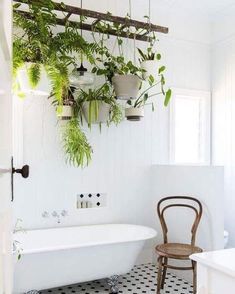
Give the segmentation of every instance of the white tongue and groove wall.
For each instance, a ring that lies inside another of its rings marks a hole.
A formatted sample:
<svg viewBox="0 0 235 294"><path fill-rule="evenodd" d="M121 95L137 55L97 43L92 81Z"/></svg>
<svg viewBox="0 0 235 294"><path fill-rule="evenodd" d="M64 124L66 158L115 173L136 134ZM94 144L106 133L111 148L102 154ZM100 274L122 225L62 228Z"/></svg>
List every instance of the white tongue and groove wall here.
<svg viewBox="0 0 235 294"><path fill-rule="evenodd" d="M25 229L67 225L79 225L116 222L141 224L155 227L159 225L156 214L155 205L160 196L155 196L156 191L153 187L154 180L153 176L155 172L150 168L156 164L169 164L169 108L164 108L162 99L158 97L158 102L155 112L151 112L151 107L146 107L144 119L140 122L132 123L124 120L119 126L103 127L101 135L98 126L93 126L91 131L85 127L86 133L94 150L92 161L89 167L82 169L73 167L66 164L61 142L60 129L62 122L58 122L51 101L44 97L27 96L24 100L16 101L15 114L15 160L17 165L30 164L30 177L26 181L19 177L15 177L15 199L14 204L15 218L22 219L22 225ZM192 11L168 6L171 4L159 5L158 1L152 1L151 22L168 27L170 31L168 35L159 35L159 50L163 57L163 62L167 68L167 83L172 87L199 90L210 91L210 37L211 25L207 18ZM114 14L124 16L129 9L126 1L90 0L84 2L84 8L104 12L109 11ZM83 193L106 193L107 206L95 209L78 210L76 206L77 196ZM144 0L134 0L132 4L132 18L142 20L144 15L148 15L148 3ZM125 53L128 58L133 58L133 41L127 39L124 43ZM62 218L59 225L51 215L53 211L60 212L64 209L68 211L68 216ZM148 44L140 42L136 42L137 47L145 48ZM49 212L50 218L42 218L43 211ZM207 201L207 195L201 195L202 200ZM72 1L68 3L76 6L78 1Z"/></svg>

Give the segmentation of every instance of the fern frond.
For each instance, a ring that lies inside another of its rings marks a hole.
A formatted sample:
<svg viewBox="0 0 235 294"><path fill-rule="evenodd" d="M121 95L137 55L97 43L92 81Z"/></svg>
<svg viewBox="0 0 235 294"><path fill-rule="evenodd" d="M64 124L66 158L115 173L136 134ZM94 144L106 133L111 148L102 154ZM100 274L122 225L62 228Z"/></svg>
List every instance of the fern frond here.
<svg viewBox="0 0 235 294"><path fill-rule="evenodd" d="M30 85L33 88L35 88L38 84L40 80L41 74L41 64L37 63L32 63L27 70L28 74L28 77Z"/></svg>
<svg viewBox="0 0 235 294"><path fill-rule="evenodd" d="M67 161L71 164L77 167L83 167L88 165L91 159L92 149L84 133L81 129L77 119L73 118L75 119L70 120L65 127L65 129L63 135L64 149L67 156Z"/></svg>
<svg viewBox="0 0 235 294"><path fill-rule="evenodd" d="M63 94L68 91L69 84L68 69L66 65L62 64L58 64L55 62L51 61L51 63L47 65L46 64L46 69L49 79L51 83L53 96L55 97L58 102L58 106L63 104Z"/></svg>

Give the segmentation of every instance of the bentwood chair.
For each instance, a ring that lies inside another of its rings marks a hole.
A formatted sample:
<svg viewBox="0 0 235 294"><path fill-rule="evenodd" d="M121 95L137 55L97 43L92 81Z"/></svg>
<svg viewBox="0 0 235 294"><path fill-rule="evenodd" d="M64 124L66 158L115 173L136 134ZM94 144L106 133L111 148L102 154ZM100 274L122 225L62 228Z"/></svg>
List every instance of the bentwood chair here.
<svg viewBox="0 0 235 294"><path fill-rule="evenodd" d="M189 255L202 252L202 249L196 246L195 245L196 234L198 227L202 214L202 206L199 200L192 197L182 196L171 196L162 199L158 202L157 211L160 221L163 233L164 243L156 246L156 252L158 255L158 266L157 289L157 294L160 294L160 290L164 288L166 273L167 269L184 270L193 270L193 293L196 294L196 281L197 277L196 268L196 261L191 261L192 266L188 267L183 267L175 266L168 264L168 259L179 260L190 260ZM191 231L191 244L177 243L168 243L168 228L166 224L165 217L165 210L172 208L177 208L175 207L187 208L192 210L195 214L195 219L192 226Z"/></svg>

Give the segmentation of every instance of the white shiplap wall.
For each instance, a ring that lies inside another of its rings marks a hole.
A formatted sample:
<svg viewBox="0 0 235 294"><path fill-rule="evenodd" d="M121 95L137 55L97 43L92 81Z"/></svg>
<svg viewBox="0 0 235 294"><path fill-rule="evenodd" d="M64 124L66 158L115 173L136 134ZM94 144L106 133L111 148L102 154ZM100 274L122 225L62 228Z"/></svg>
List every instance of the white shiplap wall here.
<svg viewBox="0 0 235 294"><path fill-rule="evenodd" d="M234 201L235 186L234 182L235 172L234 165L235 167L235 128L234 130L235 122L235 29L235 22L234 17L235 9L231 9L222 17L214 23L213 30L212 59L212 71L213 121L213 138L212 142L213 146L213 160L214 164L225 165L225 229L229 231L230 235L229 246L234 247L235 243L235 231L234 227L235 217L235 199Z"/></svg>
<svg viewBox="0 0 235 294"><path fill-rule="evenodd" d="M65 164L63 151L60 143L59 126L56 119L54 110L47 99L40 97L28 97L22 102L23 114L22 121L16 122L19 130L15 144L17 150L22 149L18 154L17 159L19 164L23 162L30 165L30 178L26 180L16 177L14 210L16 218L22 219L24 228L47 227L57 225L52 219L44 220L40 214L45 210L49 211L67 209L70 214L61 225L85 224L111 222L134 223L155 226L152 220L155 213L151 202L150 195L152 191L150 184L151 172L151 165L157 163L163 164L168 162L169 115L168 110L163 107L160 99L156 110L153 114L150 109L146 108L146 115L142 122L132 123L124 121L117 127L103 128L101 135L96 126L91 131L85 130L94 149L93 159L91 165L83 170L71 167ZM210 25L206 20L195 15L185 14L180 7L169 10L160 5L160 1L152 1L152 21L170 27L170 36L160 36L161 41L159 46L167 66L169 86L175 87L210 91ZM76 194L82 192L108 192L108 208L77 212L76 207ZM124 15L128 8L127 1L100 1L90 0L83 4L89 9L108 10L117 14ZM143 0L135 0L132 6L132 12L133 18L139 18L148 12L147 1ZM126 47L126 54L132 55L133 50ZM21 122L23 136L19 135L20 129Z"/></svg>

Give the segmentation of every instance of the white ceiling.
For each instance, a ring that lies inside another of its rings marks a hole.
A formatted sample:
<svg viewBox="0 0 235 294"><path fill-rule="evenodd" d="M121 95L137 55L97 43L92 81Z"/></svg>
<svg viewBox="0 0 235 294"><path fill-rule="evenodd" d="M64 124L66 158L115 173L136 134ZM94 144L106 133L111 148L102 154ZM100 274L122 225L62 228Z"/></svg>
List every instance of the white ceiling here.
<svg viewBox="0 0 235 294"><path fill-rule="evenodd" d="M201 13L213 18L227 13L230 9L235 7L235 0L159 0L162 1L164 5L168 5L170 7L178 7L178 8L182 7L182 8L187 10L194 11L197 13Z"/></svg>

